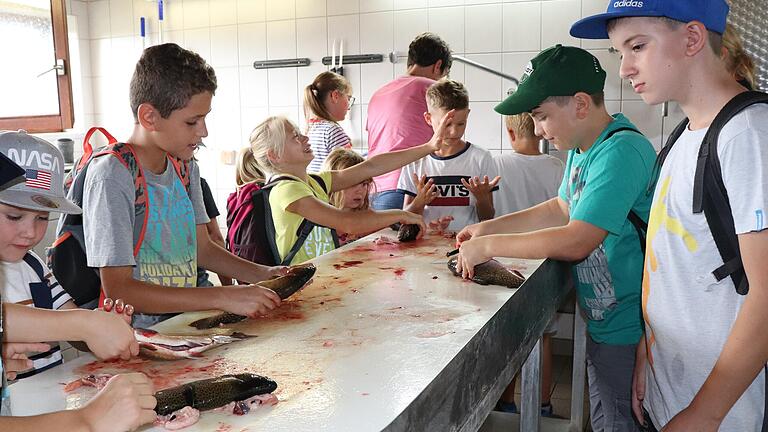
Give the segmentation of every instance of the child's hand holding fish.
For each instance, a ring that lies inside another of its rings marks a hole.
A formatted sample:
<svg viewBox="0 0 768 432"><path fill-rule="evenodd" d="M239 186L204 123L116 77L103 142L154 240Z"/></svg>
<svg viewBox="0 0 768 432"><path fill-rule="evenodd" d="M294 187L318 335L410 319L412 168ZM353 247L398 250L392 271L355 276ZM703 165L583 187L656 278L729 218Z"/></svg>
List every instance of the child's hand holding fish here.
<svg viewBox="0 0 768 432"><path fill-rule="evenodd" d="M156 405L153 384L143 373L130 373L113 376L101 391L82 408L76 410L85 430L96 432L126 431L135 430L140 426L155 421L156 415L154 409Z"/></svg>
<svg viewBox="0 0 768 432"><path fill-rule="evenodd" d="M489 253L490 237L479 237L464 241L460 244L457 260L457 271L466 279L471 279L474 275L475 266L486 262L492 258L492 255Z"/></svg>

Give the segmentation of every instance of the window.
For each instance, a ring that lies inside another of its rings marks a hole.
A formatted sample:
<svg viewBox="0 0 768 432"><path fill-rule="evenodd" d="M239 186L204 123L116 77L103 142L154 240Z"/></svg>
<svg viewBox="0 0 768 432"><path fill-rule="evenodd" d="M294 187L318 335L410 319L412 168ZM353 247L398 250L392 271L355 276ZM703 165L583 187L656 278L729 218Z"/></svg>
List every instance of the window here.
<svg viewBox="0 0 768 432"><path fill-rule="evenodd" d="M0 55L4 64L0 69L0 129L25 129L30 132L51 132L71 128L74 120L72 98L65 5L65 0L0 0Z"/></svg>

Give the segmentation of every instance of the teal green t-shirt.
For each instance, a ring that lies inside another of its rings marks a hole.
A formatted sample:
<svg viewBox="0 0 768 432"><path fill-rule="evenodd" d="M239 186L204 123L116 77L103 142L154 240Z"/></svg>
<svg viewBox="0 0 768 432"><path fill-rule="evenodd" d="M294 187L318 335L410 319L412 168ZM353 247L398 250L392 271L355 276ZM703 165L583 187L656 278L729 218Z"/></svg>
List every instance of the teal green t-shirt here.
<svg viewBox="0 0 768 432"><path fill-rule="evenodd" d="M589 334L595 342L616 345L637 343L642 335L641 291L643 256L637 231L628 219L630 208L644 221L648 220L653 188L651 181L656 154L650 142L641 134L631 131L619 131L605 139L614 130L628 127L637 129L623 114L616 114L611 122L586 152L575 149L569 151L565 173L559 191L559 197L568 203L570 218L588 223L608 231L607 237L586 259L573 265L573 275L581 308L585 312Z"/></svg>

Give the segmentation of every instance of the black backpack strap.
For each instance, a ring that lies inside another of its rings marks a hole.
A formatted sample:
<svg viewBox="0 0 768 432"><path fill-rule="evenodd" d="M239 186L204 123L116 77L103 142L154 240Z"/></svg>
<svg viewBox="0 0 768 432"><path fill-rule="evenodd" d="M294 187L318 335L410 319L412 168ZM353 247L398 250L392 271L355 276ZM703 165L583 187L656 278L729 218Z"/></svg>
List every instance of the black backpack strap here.
<svg viewBox="0 0 768 432"><path fill-rule="evenodd" d="M50 286L46 277L47 275L47 271L43 266L38 259L28 252L24 255L23 260L35 273L41 282L31 283L29 284L30 292L34 306L40 308L53 309L53 300Z"/></svg>
<svg viewBox="0 0 768 432"><path fill-rule="evenodd" d="M713 276L719 281L730 276L738 293L745 296L748 292L749 285L741 258L739 244L727 191L724 184L717 148L719 135L723 127L736 115L751 105L758 103L768 103L768 94L757 92L744 92L737 95L721 109L708 129L699 150L694 183L692 210L694 214L703 212L719 253L724 264L713 271Z"/></svg>
<svg viewBox="0 0 768 432"><path fill-rule="evenodd" d="M645 256L646 246L646 242L647 224L634 210L630 209L627 218L634 227L638 235L638 239L640 244L641 251ZM627 131L634 132L638 134L643 135L639 130L628 126L618 128L608 133L602 141L606 141L618 132Z"/></svg>

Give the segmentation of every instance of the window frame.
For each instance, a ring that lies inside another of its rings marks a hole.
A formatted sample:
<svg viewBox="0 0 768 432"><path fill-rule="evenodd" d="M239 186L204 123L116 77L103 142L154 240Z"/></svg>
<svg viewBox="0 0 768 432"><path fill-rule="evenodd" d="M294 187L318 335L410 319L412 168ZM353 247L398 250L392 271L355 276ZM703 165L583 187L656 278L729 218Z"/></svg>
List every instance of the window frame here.
<svg viewBox="0 0 768 432"><path fill-rule="evenodd" d="M11 130L23 129L31 133L50 132L60 132L66 129L72 129L74 122L74 110L71 83L71 69L69 53L66 9L65 4L66 0L50 0L55 59L64 59L64 75L57 75L57 82L59 106L59 114L42 115L34 116L0 117L0 129Z"/></svg>

